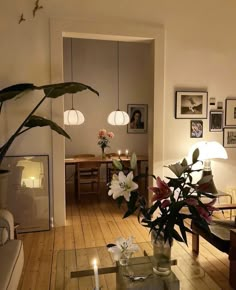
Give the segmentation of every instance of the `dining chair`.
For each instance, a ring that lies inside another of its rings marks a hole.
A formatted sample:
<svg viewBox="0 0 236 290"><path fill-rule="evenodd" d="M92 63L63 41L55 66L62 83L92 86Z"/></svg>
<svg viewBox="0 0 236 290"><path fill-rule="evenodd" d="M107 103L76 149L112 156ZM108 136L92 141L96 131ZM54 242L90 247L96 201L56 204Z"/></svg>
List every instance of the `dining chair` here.
<svg viewBox="0 0 236 290"><path fill-rule="evenodd" d="M100 191L100 168L101 164L100 162L92 161L87 161L89 162L83 161L85 162L81 162L77 163L77 179L78 185L77 183L78 189L78 198L80 201L81 194L95 194L99 195ZM90 186L89 187L89 190L85 190L86 185Z"/></svg>
<svg viewBox="0 0 236 290"><path fill-rule="evenodd" d="M119 171L118 169L114 167L113 163L107 163L107 167L106 169L107 175L106 173L107 179L107 183L109 183L111 181L113 174L120 172ZM108 156L108 157L112 159L113 158L117 158L118 160L119 156L117 153L110 153L106 155ZM130 167L130 161L124 161L122 162L125 167ZM126 158L126 155L125 154L121 154L120 157Z"/></svg>

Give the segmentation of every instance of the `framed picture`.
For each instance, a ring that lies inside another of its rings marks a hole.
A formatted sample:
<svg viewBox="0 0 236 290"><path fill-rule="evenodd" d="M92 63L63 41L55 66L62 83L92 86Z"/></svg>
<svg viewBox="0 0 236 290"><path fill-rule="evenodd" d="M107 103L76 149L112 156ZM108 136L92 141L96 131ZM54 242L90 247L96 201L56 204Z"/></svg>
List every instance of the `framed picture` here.
<svg viewBox="0 0 236 290"><path fill-rule="evenodd" d="M223 111L211 110L209 116L209 131L214 132L219 132L223 130Z"/></svg>
<svg viewBox="0 0 236 290"><path fill-rule="evenodd" d="M236 127L234 128L224 128L223 141L224 148L225 147L232 148L236 148Z"/></svg>
<svg viewBox="0 0 236 290"><path fill-rule="evenodd" d="M227 98L225 101L225 126L236 126L236 98Z"/></svg>
<svg viewBox="0 0 236 290"><path fill-rule="evenodd" d="M18 232L24 233L25 232L30 232L41 231L50 229L50 219L49 186L49 160L48 155L30 155L28 156L6 156L3 160L2 166L10 171L8 179L7 203L7 207L13 214L15 220L19 223Z"/></svg>
<svg viewBox="0 0 236 290"><path fill-rule="evenodd" d="M148 105L146 104L128 104L127 107L127 111L130 118L130 122L127 126L127 132L130 133L146 133L147 131L148 111Z"/></svg>
<svg viewBox="0 0 236 290"><path fill-rule="evenodd" d="M190 123L190 137L193 138L202 138L203 136L203 121L201 120L191 120Z"/></svg>
<svg viewBox="0 0 236 290"><path fill-rule="evenodd" d="M175 107L175 118L180 119L193 119L198 118L203 119L207 118L208 95L208 93L206 92L198 92L178 91L176 92Z"/></svg>

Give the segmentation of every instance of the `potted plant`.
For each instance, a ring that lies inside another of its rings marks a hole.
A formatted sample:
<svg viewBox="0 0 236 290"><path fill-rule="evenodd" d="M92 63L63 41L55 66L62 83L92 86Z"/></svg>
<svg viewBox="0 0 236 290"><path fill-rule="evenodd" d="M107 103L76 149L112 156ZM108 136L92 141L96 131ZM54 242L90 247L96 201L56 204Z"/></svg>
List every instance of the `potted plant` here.
<svg viewBox="0 0 236 290"><path fill-rule="evenodd" d="M18 136L19 136L31 129L35 127L42 127L49 126L51 129L65 137L71 139L64 129L51 120L34 114L42 103L48 98L54 99L59 97L67 93L74 94L88 89L92 92L98 95L100 94L96 90L89 86L81 83L75 82L66 82L64 83L52 84L40 86L35 86L34 84L28 83L17 84L0 90L0 113L5 102L14 99L18 98L22 98L26 92L37 90L43 90L44 94L40 100L15 131L0 147L0 175L5 178L7 171L6 169L2 169L1 166L3 159L6 155L10 147ZM4 205L1 204L1 190L0 193L0 207Z"/></svg>

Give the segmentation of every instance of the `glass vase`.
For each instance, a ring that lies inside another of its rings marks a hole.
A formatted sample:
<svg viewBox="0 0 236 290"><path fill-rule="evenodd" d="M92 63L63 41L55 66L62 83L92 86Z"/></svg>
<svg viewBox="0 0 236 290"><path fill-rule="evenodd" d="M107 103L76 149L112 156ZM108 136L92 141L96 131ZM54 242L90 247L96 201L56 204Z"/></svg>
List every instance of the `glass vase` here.
<svg viewBox="0 0 236 290"><path fill-rule="evenodd" d="M165 243L163 235L159 234L158 237L156 231L152 231L151 234L151 239L153 247L153 272L158 275L163 276L168 276L171 272L171 251L172 243L171 246L168 240Z"/></svg>
<svg viewBox="0 0 236 290"><path fill-rule="evenodd" d="M127 266L129 264L129 260L131 257L133 253L132 251L126 250L122 252L120 257L119 260L119 264L122 266Z"/></svg>
<svg viewBox="0 0 236 290"><path fill-rule="evenodd" d="M101 157L102 159L106 159L105 148L104 147L100 148L102 149L102 153Z"/></svg>

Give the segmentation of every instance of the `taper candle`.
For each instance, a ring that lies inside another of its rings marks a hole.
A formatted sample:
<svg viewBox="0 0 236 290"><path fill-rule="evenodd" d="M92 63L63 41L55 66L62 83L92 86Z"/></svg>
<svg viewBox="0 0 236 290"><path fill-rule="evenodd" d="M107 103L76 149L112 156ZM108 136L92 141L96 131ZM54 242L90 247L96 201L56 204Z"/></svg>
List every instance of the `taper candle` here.
<svg viewBox="0 0 236 290"><path fill-rule="evenodd" d="M99 281L98 272L98 268L96 259L95 258L93 263L94 267L94 271L95 283L95 290L99 290Z"/></svg>

